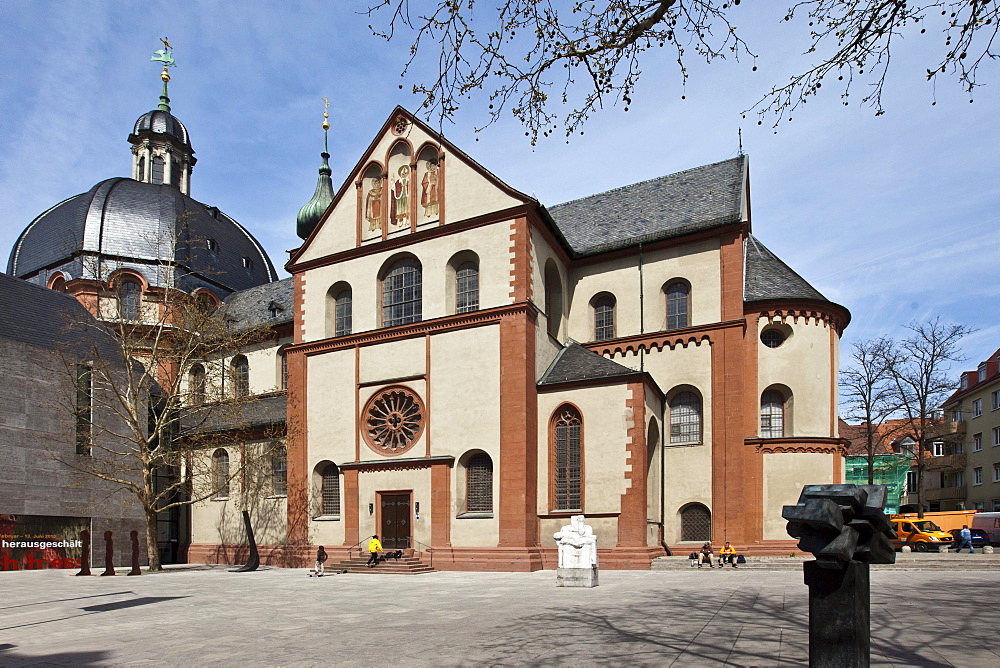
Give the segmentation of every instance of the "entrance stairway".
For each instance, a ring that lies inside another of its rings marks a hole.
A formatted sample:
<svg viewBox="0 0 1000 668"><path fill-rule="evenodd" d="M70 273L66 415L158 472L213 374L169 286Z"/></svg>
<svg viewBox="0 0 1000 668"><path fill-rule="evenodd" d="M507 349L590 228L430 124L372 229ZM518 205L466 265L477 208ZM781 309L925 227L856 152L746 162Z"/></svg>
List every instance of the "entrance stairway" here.
<svg viewBox="0 0 1000 668"><path fill-rule="evenodd" d="M403 550L403 555L399 560L389 559L381 562L374 568L369 568L365 565L370 555L365 553L347 560L342 561L334 566L328 566L326 570L336 572L344 571L348 573L371 574L389 574L412 575L434 572L435 570L413 555L413 550Z"/></svg>
<svg viewBox="0 0 1000 668"><path fill-rule="evenodd" d="M896 553L896 564L886 565L871 565L871 571L945 570L980 571L1000 571L1000 554L985 555L979 553L972 555L966 554L944 553L906 554ZM769 570L801 570L804 561L812 560L812 556L799 555L794 557L764 557L748 556L746 564L739 565L739 570L752 570L756 571ZM686 556L672 556L653 559L651 565L652 571L675 570L694 570ZM727 564L724 569L728 571L734 570ZM709 570L707 566L703 566L701 570Z"/></svg>

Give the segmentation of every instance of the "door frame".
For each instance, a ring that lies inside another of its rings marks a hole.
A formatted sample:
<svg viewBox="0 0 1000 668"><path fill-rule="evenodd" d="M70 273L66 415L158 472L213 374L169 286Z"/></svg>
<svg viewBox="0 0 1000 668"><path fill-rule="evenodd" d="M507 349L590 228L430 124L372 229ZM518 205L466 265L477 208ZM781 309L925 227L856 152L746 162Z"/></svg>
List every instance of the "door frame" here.
<svg viewBox="0 0 1000 668"><path fill-rule="evenodd" d="M408 497L409 503L409 527L408 532L409 539L408 543L412 543L413 539L414 515L413 490L413 489L388 490L376 490L376 513L375 517L376 531L381 541L385 536L381 534L382 524L382 500L383 496L404 495Z"/></svg>

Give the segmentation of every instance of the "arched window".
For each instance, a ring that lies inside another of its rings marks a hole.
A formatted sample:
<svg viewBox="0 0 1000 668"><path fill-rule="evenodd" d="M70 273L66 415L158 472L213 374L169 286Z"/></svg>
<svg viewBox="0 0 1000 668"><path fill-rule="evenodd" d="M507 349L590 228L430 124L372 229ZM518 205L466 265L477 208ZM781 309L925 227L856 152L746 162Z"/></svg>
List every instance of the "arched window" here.
<svg viewBox="0 0 1000 668"><path fill-rule="evenodd" d="M419 261L414 258L406 258L396 262L385 276L382 287L382 325L388 327L418 322L422 319L422 270Z"/></svg>
<svg viewBox="0 0 1000 668"><path fill-rule="evenodd" d="M338 293L335 298L335 323L334 336L344 336L352 333L352 292L350 288L346 288Z"/></svg>
<svg viewBox="0 0 1000 668"><path fill-rule="evenodd" d="M165 160L160 156L154 156L151 163L152 166L151 183L156 184L163 184L164 182Z"/></svg>
<svg viewBox="0 0 1000 668"><path fill-rule="evenodd" d="M552 490L553 510L582 510L582 421L579 413L573 406L565 405L558 409L554 419L551 437L552 441L551 459Z"/></svg>
<svg viewBox="0 0 1000 668"><path fill-rule="evenodd" d="M697 442L701 440L702 426L702 406L700 397L692 391L682 391L673 396L669 403L670 411L670 443Z"/></svg>
<svg viewBox="0 0 1000 668"><path fill-rule="evenodd" d="M197 293L196 300L196 306L199 311L206 315L211 314L216 309L217 303L211 294L207 290L202 290Z"/></svg>
<svg viewBox="0 0 1000 668"><path fill-rule="evenodd" d="M667 330L689 327L690 322L690 286L684 281L674 281L665 287L667 316Z"/></svg>
<svg viewBox="0 0 1000 668"><path fill-rule="evenodd" d="M205 368L200 364L194 364L189 371L189 383L190 405L199 405L205 403L206 395L206 375Z"/></svg>
<svg viewBox="0 0 1000 668"><path fill-rule="evenodd" d="M334 463L329 463L321 470L321 511L322 515L340 515L340 479L338 467Z"/></svg>
<svg viewBox="0 0 1000 668"><path fill-rule="evenodd" d="M171 172L169 181L171 185L176 186L180 186L181 174L181 165L177 160L172 160L171 165Z"/></svg>
<svg viewBox="0 0 1000 668"><path fill-rule="evenodd" d="M277 446L274 450L271 456L271 471L272 493L276 496L284 496L287 492L287 454L284 446Z"/></svg>
<svg viewBox="0 0 1000 668"><path fill-rule="evenodd" d="M213 487L215 491L213 495L215 499L224 499L229 497L229 479L230 475L229 464L229 456L226 450L222 449L217 449L213 455Z"/></svg>
<svg viewBox="0 0 1000 668"><path fill-rule="evenodd" d="M138 163L138 169L137 180L142 182L146 182L146 162L145 157L140 157Z"/></svg>
<svg viewBox="0 0 1000 668"><path fill-rule="evenodd" d="M707 507L698 503L694 503L684 507L681 511L681 541L712 541L711 528L711 513Z"/></svg>
<svg viewBox="0 0 1000 668"><path fill-rule="evenodd" d="M235 398L241 398L249 395L249 367L247 358L242 355L238 355L233 360L231 364L232 396Z"/></svg>
<svg viewBox="0 0 1000 668"><path fill-rule="evenodd" d="M59 292L66 292L66 280L63 275L59 274L52 279L50 285L50 289Z"/></svg>
<svg viewBox="0 0 1000 668"><path fill-rule="evenodd" d="M616 301L614 296L607 293L596 296L592 302L594 314L594 341L600 341L614 338L615 334L615 324L614 320Z"/></svg>
<svg viewBox="0 0 1000 668"><path fill-rule="evenodd" d="M466 467L466 512L493 512L493 465L491 457L485 453L478 453L469 458Z"/></svg>
<svg viewBox="0 0 1000 668"><path fill-rule="evenodd" d="M477 264L470 261L459 266L456 275L456 313L465 313L479 310L479 269Z"/></svg>
<svg viewBox="0 0 1000 668"><path fill-rule="evenodd" d="M120 319L128 321L134 321L139 320L141 299L141 286L136 282L130 280L126 280L121 283L118 291L119 307L119 315Z"/></svg>
<svg viewBox="0 0 1000 668"><path fill-rule="evenodd" d="M761 394L760 415L761 437L766 438L780 438L784 436L784 408L785 400L781 393L775 390L768 390Z"/></svg>

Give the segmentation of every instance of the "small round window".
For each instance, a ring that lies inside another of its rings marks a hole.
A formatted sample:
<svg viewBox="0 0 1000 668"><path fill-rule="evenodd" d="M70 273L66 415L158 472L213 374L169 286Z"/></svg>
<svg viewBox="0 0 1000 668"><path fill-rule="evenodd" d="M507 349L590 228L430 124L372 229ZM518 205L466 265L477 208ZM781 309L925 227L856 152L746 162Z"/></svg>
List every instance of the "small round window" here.
<svg viewBox="0 0 1000 668"><path fill-rule="evenodd" d="M776 348L781 346L784 342L786 337L784 333L777 329L765 329L760 336L761 340L764 345L770 348Z"/></svg>

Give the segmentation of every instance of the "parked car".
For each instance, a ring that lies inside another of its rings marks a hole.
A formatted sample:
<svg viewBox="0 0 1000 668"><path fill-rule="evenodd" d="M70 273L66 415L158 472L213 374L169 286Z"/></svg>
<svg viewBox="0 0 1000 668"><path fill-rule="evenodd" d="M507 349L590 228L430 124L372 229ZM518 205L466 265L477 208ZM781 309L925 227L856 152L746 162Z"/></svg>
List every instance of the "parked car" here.
<svg viewBox="0 0 1000 668"><path fill-rule="evenodd" d="M979 529L970 529L972 537L972 543L973 547L983 547L990 544L990 539L989 535L985 530ZM960 535L961 529L953 529L948 533L951 533L954 539L954 544L958 545L960 541Z"/></svg>

